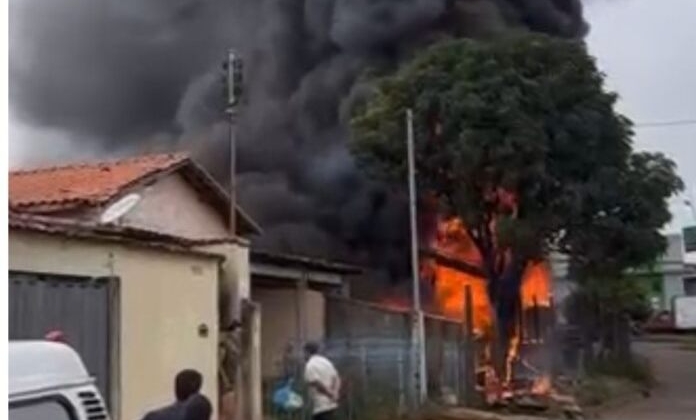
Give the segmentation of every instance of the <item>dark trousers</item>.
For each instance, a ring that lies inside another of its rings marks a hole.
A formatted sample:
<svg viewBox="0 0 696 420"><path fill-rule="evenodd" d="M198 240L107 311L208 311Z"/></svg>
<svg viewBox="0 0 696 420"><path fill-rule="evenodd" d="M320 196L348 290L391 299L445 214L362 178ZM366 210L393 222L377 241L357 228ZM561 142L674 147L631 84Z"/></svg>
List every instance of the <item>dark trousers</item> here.
<svg viewBox="0 0 696 420"><path fill-rule="evenodd" d="M336 409L332 409L334 410L331 410L315 414L312 416L312 420L333 420L336 418L335 413L336 413Z"/></svg>

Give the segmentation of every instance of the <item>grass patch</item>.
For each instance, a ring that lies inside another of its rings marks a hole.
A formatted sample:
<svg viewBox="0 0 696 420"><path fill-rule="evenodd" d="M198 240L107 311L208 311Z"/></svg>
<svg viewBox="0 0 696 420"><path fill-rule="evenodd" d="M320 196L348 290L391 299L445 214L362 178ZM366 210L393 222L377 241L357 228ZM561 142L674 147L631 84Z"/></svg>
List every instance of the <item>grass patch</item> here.
<svg viewBox="0 0 696 420"><path fill-rule="evenodd" d="M692 342L696 342L696 336L692 333L672 333L670 334L648 334L640 336L635 338L636 341L651 343L675 343Z"/></svg>
<svg viewBox="0 0 696 420"><path fill-rule="evenodd" d="M625 379L645 387L650 388L655 385L655 379L652 368L648 359L638 355L633 355L632 357L622 358L611 358L597 361L590 365L588 369L590 376L601 376Z"/></svg>
<svg viewBox="0 0 696 420"><path fill-rule="evenodd" d="M680 350L691 351L696 351L696 341L690 341L688 342L678 343L676 348Z"/></svg>
<svg viewBox="0 0 696 420"><path fill-rule="evenodd" d="M653 387L656 383L649 361L641 356L635 355L629 358L621 359L612 358L595 362L588 367L588 374L574 391L579 404L585 407L595 407L602 406L615 401L642 393Z"/></svg>
<svg viewBox="0 0 696 420"><path fill-rule="evenodd" d="M598 407L630 395L634 395L640 392L642 387L635 383L627 379L608 376L594 375L584 379L576 390L575 394L578 404L583 407Z"/></svg>

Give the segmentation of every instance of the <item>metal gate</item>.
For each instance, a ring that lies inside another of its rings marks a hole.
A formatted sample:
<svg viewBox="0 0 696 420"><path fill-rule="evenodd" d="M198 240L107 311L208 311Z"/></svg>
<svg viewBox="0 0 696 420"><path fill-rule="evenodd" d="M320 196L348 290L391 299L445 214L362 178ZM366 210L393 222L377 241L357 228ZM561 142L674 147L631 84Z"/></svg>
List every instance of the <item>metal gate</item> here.
<svg viewBox="0 0 696 420"><path fill-rule="evenodd" d="M81 356L90 374L95 377L98 388L108 403L111 397L110 390L111 364L110 355L110 308L112 281L108 278L92 278L18 272L9 272L9 340L43 339L47 332L58 329L64 333L67 341Z"/></svg>

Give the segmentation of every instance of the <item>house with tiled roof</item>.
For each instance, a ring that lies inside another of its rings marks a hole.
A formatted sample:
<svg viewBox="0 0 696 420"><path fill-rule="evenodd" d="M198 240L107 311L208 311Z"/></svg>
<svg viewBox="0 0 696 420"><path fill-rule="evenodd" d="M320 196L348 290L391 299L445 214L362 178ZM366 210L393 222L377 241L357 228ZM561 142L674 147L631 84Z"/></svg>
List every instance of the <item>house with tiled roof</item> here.
<svg viewBox="0 0 696 420"><path fill-rule="evenodd" d="M229 213L230 205L229 196L212 178L205 170L185 154L159 154L134 157L128 159L14 171L9 173L9 208L11 212L42 215L99 222L106 208L130 194L135 200L133 208L117 220L109 221L121 226L139 227L191 238L224 238L228 236ZM260 232L258 225L237 205L236 212L237 233L241 236Z"/></svg>
<svg viewBox="0 0 696 420"><path fill-rule="evenodd" d="M304 340L324 337L325 293L346 293L346 276L360 272L359 268L335 262L250 249L250 237L261 233L261 228L240 206L235 207L235 235L230 234L230 201L229 196L202 167L185 154L157 154L129 158L14 171L9 173L10 338L40 338L49 330L61 329L87 362L117 419L141 418L145 410L170 400L172 375L180 369L193 367L205 374L205 391L215 403L233 379L225 364L217 365L218 343L224 342L234 321L262 324L246 350L246 365L252 367L241 386L247 414L237 418L258 418L260 378L278 375L289 344L298 352ZM256 320L242 308L259 308L251 302L260 303L264 314ZM217 387L219 372L221 379L222 388Z"/></svg>
<svg viewBox="0 0 696 420"><path fill-rule="evenodd" d="M10 339L36 339L53 330L61 330L69 343L81 354L107 400L115 419L141 418L146 411L171 399L171 383L174 373L185 368L195 368L205 375L204 391L216 405L219 400L218 375L219 332L221 323L227 324L239 316L241 298L249 291L249 242L245 237L260 233L260 227L237 205L235 213L236 234L229 233L230 197L204 169L185 154L158 154L115 160L13 171L9 175L9 247ZM229 313L220 313L220 300L234 302L223 306L229 309Z"/></svg>

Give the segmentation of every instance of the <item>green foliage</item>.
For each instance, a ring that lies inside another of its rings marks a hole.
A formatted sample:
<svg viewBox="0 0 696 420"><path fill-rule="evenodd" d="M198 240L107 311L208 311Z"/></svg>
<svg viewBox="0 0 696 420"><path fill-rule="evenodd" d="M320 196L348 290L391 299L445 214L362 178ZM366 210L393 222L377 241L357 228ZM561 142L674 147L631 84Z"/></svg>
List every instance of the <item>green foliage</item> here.
<svg viewBox="0 0 696 420"><path fill-rule="evenodd" d="M544 256L552 247L576 256L574 267L589 274L619 272L626 266L653 260L666 246L658 230L669 218L666 198L682 187L673 163L660 154L632 154L630 121L613 111L617 96L603 89L603 76L581 42L555 39L540 35L527 35L482 42L463 40L448 41L431 47L393 75L379 80L372 96L353 113L353 151L364 168L376 176L403 184L406 176L405 110L411 108L414 114L415 145L419 190L435 197L440 213L461 217L483 257L490 278L504 275L496 262L502 248L509 249L518 263ZM507 204L501 191L515 195L518 208Z"/></svg>
<svg viewBox="0 0 696 420"><path fill-rule="evenodd" d="M644 283L633 277L623 276L615 278L586 278L578 280L580 287L568 297L564 305L564 314L570 323L574 325L592 325L598 334L603 327L608 327L609 319L598 319L599 314L595 312L601 304L610 302L611 305L604 307L602 312L610 315L618 313L626 313L633 319L639 319L644 320L651 312L649 297L650 295Z"/></svg>
<svg viewBox="0 0 696 420"><path fill-rule="evenodd" d="M671 195L683 188L682 182L675 173L676 168L673 162L660 153L632 153L627 164L616 176L605 181L601 187L587 195L584 206L575 223L568 231L572 233L566 243L568 250L573 254L576 273L580 278L595 276L600 277L610 275L619 277L626 268L642 266L650 263L663 252L666 246L666 241L659 231L671 218L667 201Z"/></svg>
<svg viewBox="0 0 696 420"><path fill-rule="evenodd" d="M652 367L648 360L637 355L627 358L611 358L596 360L588 367L589 374L596 376L609 376L628 379L633 382L648 387L655 385L655 379Z"/></svg>

